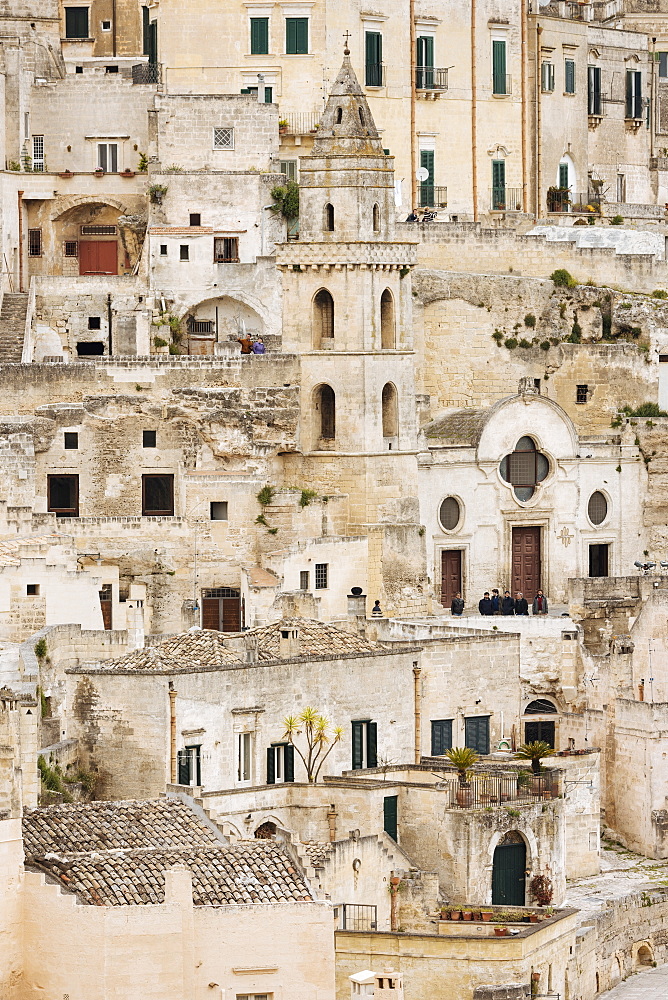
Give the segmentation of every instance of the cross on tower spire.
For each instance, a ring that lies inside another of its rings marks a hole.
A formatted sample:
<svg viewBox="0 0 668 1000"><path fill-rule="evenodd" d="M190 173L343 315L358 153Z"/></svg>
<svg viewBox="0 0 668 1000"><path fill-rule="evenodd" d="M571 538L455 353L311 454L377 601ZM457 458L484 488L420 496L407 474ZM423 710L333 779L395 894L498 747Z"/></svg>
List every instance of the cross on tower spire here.
<svg viewBox="0 0 668 1000"><path fill-rule="evenodd" d="M348 41L350 36L350 32L346 31L343 36L344 38L344 55L349 55L350 51L348 45Z"/></svg>

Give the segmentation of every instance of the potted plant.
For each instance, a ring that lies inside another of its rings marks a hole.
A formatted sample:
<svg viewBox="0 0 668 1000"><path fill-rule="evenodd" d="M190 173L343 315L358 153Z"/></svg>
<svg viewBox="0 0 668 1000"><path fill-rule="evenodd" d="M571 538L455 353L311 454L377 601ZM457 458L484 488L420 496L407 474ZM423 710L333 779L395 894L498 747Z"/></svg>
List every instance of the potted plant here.
<svg viewBox="0 0 668 1000"><path fill-rule="evenodd" d="M167 186L159 184L154 184L149 186L148 191L151 202L157 204L161 204L164 196L168 190Z"/></svg>
<svg viewBox="0 0 668 1000"><path fill-rule="evenodd" d="M462 916L463 920L467 921L471 921L473 915L471 910L464 910L466 909L462 910Z"/></svg>
<svg viewBox="0 0 668 1000"><path fill-rule="evenodd" d="M531 880L529 888L533 896L541 906L547 906L551 903L553 896L553 885L551 880L547 874L538 874Z"/></svg>
<svg viewBox="0 0 668 1000"><path fill-rule="evenodd" d="M105 172L102 168L99 167L95 169L94 174L95 176L100 178L104 176Z"/></svg>
<svg viewBox="0 0 668 1000"><path fill-rule="evenodd" d="M541 764L542 758L554 755L556 751L548 745L545 741L535 741L521 745L514 755L516 759L529 760L531 764L532 773L534 778L532 791L535 793L539 793L543 790L542 786L541 775L543 770Z"/></svg>
<svg viewBox="0 0 668 1000"><path fill-rule="evenodd" d="M538 923L540 918L538 913L534 912L533 912L529 914L529 922L532 923Z"/></svg>
<svg viewBox="0 0 668 1000"><path fill-rule="evenodd" d="M65 170L60 172L59 173L59 177L65 179L66 179L70 178L74 176L73 172L68 169Z"/></svg>
<svg viewBox="0 0 668 1000"><path fill-rule="evenodd" d="M283 118L278 120L279 135L286 134L289 126L288 120Z"/></svg>
<svg viewBox="0 0 668 1000"><path fill-rule="evenodd" d="M496 925L494 929L495 936L499 937L508 936L508 930L507 926L503 925Z"/></svg>
<svg viewBox="0 0 668 1000"><path fill-rule="evenodd" d="M459 806L470 806L473 801L473 793L470 782L470 769L479 761L479 754L473 749L466 747L456 747L445 750L445 755L458 772L458 785L456 799Z"/></svg>
<svg viewBox="0 0 668 1000"><path fill-rule="evenodd" d="M481 912L481 918L483 922L490 922L492 918L492 911L489 909L482 909Z"/></svg>
<svg viewBox="0 0 668 1000"><path fill-rule="evenodd" d="M134 177L135 176L135 172L126 167L122 172L120 176L128 178Z"/></svg>
<svg viewBox="0 0 668 1000"><path fill-rule="evenodd" d="M450 919L456 921L461 919L461 911L458 909L452 909L450 912Z"/></svg>

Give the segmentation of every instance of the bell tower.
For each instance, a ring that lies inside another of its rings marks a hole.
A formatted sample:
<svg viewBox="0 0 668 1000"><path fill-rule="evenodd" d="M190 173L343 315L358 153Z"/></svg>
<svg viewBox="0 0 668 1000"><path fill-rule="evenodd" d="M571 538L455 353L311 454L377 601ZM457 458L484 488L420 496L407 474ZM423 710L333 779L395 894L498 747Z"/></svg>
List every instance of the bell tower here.
<svg viewBox="0 0 668 1000"><path fill-rule="evenodd" d="M302 373L300 455L285 456L287 481L296 482L295 476L326 493L335 491L349 495L348 533L369 536L369 593L385 602L387 613L422 609L426 589L424 541L420 533L417 491L417 436L412 319L411 271L416 261L416 243L395 238L394 159L385 153L370 109L345 48L342 65L331 91L310 155L300 158L299 238L277 247L276 258L283 284L283 350L300 354Z"/></svg>

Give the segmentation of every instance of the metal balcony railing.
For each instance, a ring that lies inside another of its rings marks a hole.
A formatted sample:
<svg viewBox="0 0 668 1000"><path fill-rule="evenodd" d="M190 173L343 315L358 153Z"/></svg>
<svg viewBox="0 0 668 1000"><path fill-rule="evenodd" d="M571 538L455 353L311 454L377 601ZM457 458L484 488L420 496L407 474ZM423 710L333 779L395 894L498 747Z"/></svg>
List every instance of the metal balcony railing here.
<svg viewBox="0 0 668 1000"><path fill-rule="evenodd" d="M570 211L572 195L570 190L566 188L553 188L547 190L547 209L548 213L561 213Z"/></svg>
<svg viewBox="0 0 668 1000"><path fill-rule="evenodd" d="M448 90L448 68L421 67L416 67L416 90Z"/></svg>
<svg viewBox="0 0 668 1000"><path fill-rule="evenodd" d="M419 186L419 203L421 207L426 207L443 208L447 207L447 187L443 186L438 186L421 183Z"/></svg>
<svg viewBox="0 0 668 1000"><path fill-rule="evenodd" d="M132 80L133 84L159 84L161 81L161 65L157 63L140 63L132 66Z"/></svg>
<svg viewBox="0 0 668 1000"><path fill-rule="evenodd" d="M365 70L365 87L384 87L386 78L385 64L366 63Z"/></svg>
<svg viewBox="0 0 668 1000"><path fill-rule="evenodd" d="M562 773L554 770L547 773L535 775L524 772L517 772L497 774L474 774L466 785L462 785L456 777L444 779L442 787L448 794L450 807L465 808L481 808L508 803L530 805L542 800L549 800L559 797L562 791Z"/></svg>
<svg viewBox="0 0 668 1000"><path fill-rule="evenodd" d="M342 930L359 931L371 931L377 929L377 908L375 905L353 904L342 904L337 908L340 912L341 923L340 926Z"/></svg>
<svg viewBox="0 0 668 1000"><path fill-rule="evenodd" d="M321 117L321 112L317 111L309 112L289 112L285 113L281 112L281 116L287 121L286 132L290 134L299 135L305 135L317 131Z"/></svg>
<svg viewBox="0 0 668 1000"><path fill-rule="evenodd" d="M490 194L490 203L491 211L522 211L523 198L522 197L523 193L522 188L498 187L492 187Z"/></svg>

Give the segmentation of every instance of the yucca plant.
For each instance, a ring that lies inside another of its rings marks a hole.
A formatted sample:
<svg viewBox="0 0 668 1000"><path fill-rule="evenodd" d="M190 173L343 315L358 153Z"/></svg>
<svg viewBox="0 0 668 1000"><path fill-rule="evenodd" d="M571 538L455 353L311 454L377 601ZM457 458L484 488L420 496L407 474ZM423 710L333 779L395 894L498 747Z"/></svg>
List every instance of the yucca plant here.
<svg viewBox="0 0 668 1000"><path fill-rule="evenodd" d="M471 748L465 747L456 747L445 750L445 755L458 772L458 780L461 785L468 785L471 769L478 761L481 757L476 751Z"/></svg>
<svg viewBox="0 0 668 1000"><path fill-rule="evenodd" d="M315 709L308 707L303 710L299 716L288 716L283 720L284 731L283 736L294 748L304 764L306 770L309 783L316 783L323 765L333 748L342 739L343 731L342 727L331 727L329 721ZM303 734L306 741L306 746L303 752L295 742L295 738Z"/></svg>
<svg viewBox="0 0 668 1000"><path fill-rule="evenodd" d="M529 760L531 764L532 771L535 776L541 774L541 759L552 755L556 752L546 741L534 741L520 746L514 755L516 759Z"/></svg>

